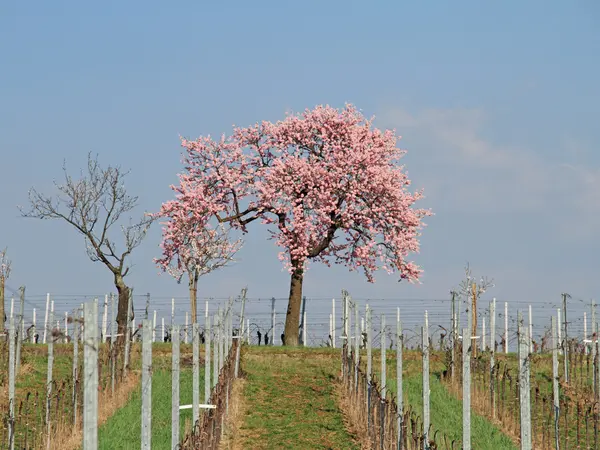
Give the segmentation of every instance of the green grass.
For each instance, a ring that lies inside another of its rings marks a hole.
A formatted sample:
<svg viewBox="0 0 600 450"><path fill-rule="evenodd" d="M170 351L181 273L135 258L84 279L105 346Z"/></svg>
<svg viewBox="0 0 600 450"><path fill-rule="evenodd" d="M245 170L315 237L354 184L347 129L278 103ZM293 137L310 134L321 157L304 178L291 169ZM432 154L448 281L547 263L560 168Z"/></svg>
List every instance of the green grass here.
<svg viewBox="0 0 600 450"><path fill-rule="evenodd" d="M443 355L438 353L432 353L430 361L430 416L432 429L444 434L451 440L462 442L462 401L453 396L440 381L440 376L445 367L443 363ZM420 351L405 351L403 357L403 389L405 405L409 405L421 418L423 409L421 359ZM473 448L484 450L506 450L518 448L507 435L485 418L472 411L471 418L471 436ZM396 373L396 358L386 358L387 385L391 392L397 394ZM378 378L381 374L380 367L380 352L374 353L373 358L374 373Z"/></svg>
<svg viewBox="0 0 600 450"><path fill-rule="evenodd" d="M22 349L22 355L20 371L16 377L16 406L17 414L15 422L15 441L17 447L27 441L28 445L34 440L39 438L44 427L45 417L45 405L47 374L48 350L46 345L24 343ZM54 382L51 419L54 423L71 420L73 412L71 399L72 379L72 347L68 344L54 344L53 378ZM8 393L6 389L0 400L0 406L5 415L8 411ZM0 427L0 439L3 443L8 434L7 421L2 420ZM57 399L59 399L58 409L56 411ZM7 375L2 381L7 383Z"/></svg>
<svg viewBox="0 0 600 450"><path fill-rule="evenodd" d="M99 428L99 449L114 450L118 449L127 450L140 448L141 444L141 385L133 394L130 401L113 415L108 421ZM163 449L170 448L172 427L171 412L171 371L161 370L152 374L152 448ZM180 405L192 404L192 371L189 367L180 372ZM180 411L180 439L184 434L186 420L191 424L192 416L192 409ZM203 398L204 388L203 370L201 370L200 385L201 398Z"/></svg>
<svg viewBox="0 0 600 450"><path fill-rule="evenodd" d="M240 425L239 434L241 448L256 449L276 448L297 449L313 449L317 448L340 449L359 449L354 439L346 430L334 391L335 379L340 367L339 352L335 351L308 349L291 349L267 347L252 347L244 351L243 366L246 376L244 391L245 414Z"/></svg>

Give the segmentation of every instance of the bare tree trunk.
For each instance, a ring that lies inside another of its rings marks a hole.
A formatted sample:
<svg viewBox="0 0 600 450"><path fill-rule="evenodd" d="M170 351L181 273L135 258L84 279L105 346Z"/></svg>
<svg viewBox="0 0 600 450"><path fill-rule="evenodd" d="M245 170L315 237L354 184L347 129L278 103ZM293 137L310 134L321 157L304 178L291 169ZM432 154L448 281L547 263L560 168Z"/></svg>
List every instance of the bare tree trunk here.
<svg viewBox="0 0 600 450"><path fill-rule="evenodd" d="M300 313L302 298L303 272L303 267L296 267L291 276L290 292L284 332L285 338L285 344L291 346L299 346L299 335ZM277 337L272 336L272 340Z"/></svg>
<svg viewBox="0 0 600 450"><path fill-rule="evenodd" d="M198 275L188 274L189 286L189 291L191 307L191 316L192 324L197 323L197 291Z"/></svg>
<svg viewBox="0 0 600 450"><path fill-rule="evenodd" d="M128 305L130 288L125 283L121 274L116 274L114 282L118 292L118 298L117 321L118 331L117 346L120 347L124 344L127 330L127 323Z"/></svg>
<svg viewBox="0 0 600 450"><path fill-rule="evenodd" d="M2 325L0 329L0 333L4 331L5 327L6 316L5 315L5 279L2 275L2 277L0 277L0 318Z"/></svg>

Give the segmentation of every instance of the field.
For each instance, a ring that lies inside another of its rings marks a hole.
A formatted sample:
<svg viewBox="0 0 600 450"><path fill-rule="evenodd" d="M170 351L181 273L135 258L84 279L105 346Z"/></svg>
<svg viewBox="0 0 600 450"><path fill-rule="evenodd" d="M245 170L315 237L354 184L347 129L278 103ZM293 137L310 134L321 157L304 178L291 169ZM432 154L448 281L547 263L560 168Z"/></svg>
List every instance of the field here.
<svg viewBox="0 0 600 450"><path fill-rule="evenodd" d="M347 414L340 382L341 353L339 349L244 346L241 353L242 377L235 382L221 447L234 449L253 448L308 448L357 449L365 446L365 439ZM472 446L478 449L517 449L519 444L518 416L519 406L514 384L518 367L515 355L497 355L500 369L495 379L497 394L497 413L493 418L487 402L489 383L486 373L489 362L485 353L473 363L472 412ZM111 394L108 362L103 364L100 373L101 382L99 442L102 449L139 449L141 438L140 344L132 346L131 375L126 383L121 384L115 396ZM16 442L31 444L33 448L40 448L45 428L47 345L24 345L22 363L16 386L17 408ZM597 414L584 411L583 396L591 392L594 366L591 356L573 352L570 362L571 385L561 385L565 433L561 434L561 442L574 443L583 448L595 448L594 428L597 424ZM462 406L460 386L452 384L446 376L446 353L437 351L430 354L430 392L432 433L459 444L462 440ZM81 435L70 431L73 412L72 344L54 345L54 383L51 411L53 448L79 448ZM153 346L152 441L155 448L168 448L171 440L171 344L156 342ZM550 409L546 399L552 392L552 359L547 353L531 356L532 402L533 429L539 448L547 448L553 440L552 435L543 436L543 428ZM422 415L423 401L421 364L422 356L420 350L405 350L403 357L403 383L404 405L418 416ZM192 346L181 344L180 404L190 404L192 385ZM395 352L388 351L386 359L387 387L393 397L397 393ZM180 422L180 437L191 430L191 410L182 410ZM380 379L380 350L373 350L373 372L376 381ZM201 397L203 401L204 370L200 370ZM365 350L361 354L361 368L365 367ZM6 405L6 389L2 390L2 404ZM6 426L2 431L2 443L6 442ZM572 399L582 399L578 407Z"/></svg>

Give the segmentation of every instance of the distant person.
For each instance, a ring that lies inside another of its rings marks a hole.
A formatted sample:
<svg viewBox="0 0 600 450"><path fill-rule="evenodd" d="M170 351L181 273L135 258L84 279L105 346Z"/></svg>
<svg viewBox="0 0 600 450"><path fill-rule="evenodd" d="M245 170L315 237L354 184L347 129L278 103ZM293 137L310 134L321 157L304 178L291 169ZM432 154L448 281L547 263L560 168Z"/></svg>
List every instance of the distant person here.
<svg viewBox="0 0 600 450"><path fill-rule="evenodd" d="M269 341L269 338L268 333L269 332L265 333L264 339L265 345L268 345Z"/></svg>
<svg viewBox="0 0 600 450"><path fill-rule="evenodd" d="M205 334L206 333L202 332L200 334L201 343L204 344L205 344Z"/></svg>
<svg viewBox="0 0 600 450"><path fill-rule="evenodd" d="M281 337L282 344L283 346L287 345L285 343L285 334L283 333L282 332Z"/></svg>
<svg viewBox="0 0 600 450"><path fill-rule="evenodd" d="M261 341L262 335L260 331L258 330L257 329L258 343L259 347L261 345Z"/></svg>

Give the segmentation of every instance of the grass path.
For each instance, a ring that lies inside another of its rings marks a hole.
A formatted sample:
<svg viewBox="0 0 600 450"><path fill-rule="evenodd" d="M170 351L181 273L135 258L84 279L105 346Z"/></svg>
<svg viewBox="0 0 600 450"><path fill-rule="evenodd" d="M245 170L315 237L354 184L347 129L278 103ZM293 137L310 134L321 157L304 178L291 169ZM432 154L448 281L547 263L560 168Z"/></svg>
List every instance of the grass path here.
<svg viewBox="0 0 600 450"><path fill-rule="evenodd" d="M141 445L141 384L127 404L108 419L99 429L99 448L106 450L124 449L122 450L139 449ZM171 448L171 372L166 369L153 373L152 380L152 448L163 449ZM192 372L190 368L183 368L180 375L180 404L190 404L192 400ZM192 410L181 410L180 421L180 437L183 437L186 420L191 423L192 415ZM203 370L201 370L201 380L200 384L203 388Z"/></svg>
<svg viewBox="0 0 600 450"><path fill-rule="evenodd" d="M244 351L243 368L247 376L243 392L244 400L247 406L238 428L238 434L233 448L261 449L274 448L299 449L359 449L358 445L345 428L334 390L336 373L339 369L339 352L296 349L287 349L268 347L255 347Z"/></svg>

